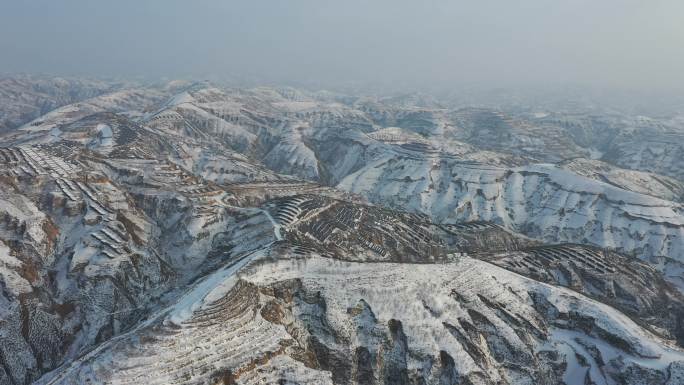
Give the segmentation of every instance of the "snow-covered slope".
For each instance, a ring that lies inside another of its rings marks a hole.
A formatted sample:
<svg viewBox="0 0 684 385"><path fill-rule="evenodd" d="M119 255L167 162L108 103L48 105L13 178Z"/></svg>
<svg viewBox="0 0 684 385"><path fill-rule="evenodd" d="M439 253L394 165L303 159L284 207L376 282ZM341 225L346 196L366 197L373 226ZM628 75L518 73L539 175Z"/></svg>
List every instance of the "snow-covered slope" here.
<svg viewBox="0 0 684 385"><path fill-rule="evenodd" d="M472 220L488 220L502 224L516 231L551 242L583 242L633 253L643 258L662 255L683 261L684 257L684 209L680 204L628 191L548 165L534 165L508 169L456 161L448 158L387 156L379 159L343 179L338 186L343 189L363 195L372 201L428 214L437 222L452 222Z"/></svg>
<svg viewBox="0 0 684 385"><path fill-rule="evenodd" d="M634 131L620 132L612 143L604 158L609 161L622 167L656 173L673 177L684 181L684 125L680 125L675 128L655 128L649 127Z"/></svg>
<svg viewBox="0 0 684 385"><path fill-rule="evenodd" d="M539 283L466 256L445 265L341 262L315 255L299 256L275 250L245 256L231 266L246 265L229 276L210 277L193 287L178 303L144 326L115 339L68 366L46 376L38 384L63 384L81 381L117 383L184 384L222 383L247 384L294 382L304 384L386 383L397 384L421 383L524 384L556 383L639 384L647 377L671 385L683 377L684 353L655 337L615 310L571 291ZM185 306L186 298L195 299L195 311L182 320L175 317L177 306Z"/></svg>
<svg viewBox="0 0 684 385"><path fill-rule="evenodd" d="M170 293L219 264L226 254L260 246L272 241L271 221L258 210L233 208L227 203L232 195L186 173L174 164L162 160L99 158L83 148L63 146L24 146L0 148L0 259L0 313L2 321L0 332L0 384L30 383L46 371L77 357L87 350L136 324L165 299L161 296ZM105 156L119 150L116 145L110 151L95 153Z"/></svg>
<svg viewBox="0 0 684 385"><path fill-rule="evenodd" d="M158 86L62 81L30 82L0 82L0 95L28 105L0 105L0 117L10 116L12 130L0 135L0 385L73 383L322 384L681 384L684 373L684 212L677 154L681 120L594 113L590 115L476 108L453 108L427 95L364 96L268 87L237 89L180 81ZM54 98L40 106L45 95Z"/></svg>
<svg viewBox="0 0 684 385"><path fill-rule="evenodd" d="M663 199L678 202L684 201L684 182L678 180L674 178L650 172L632 170L619 168L602 161L579 158L560 163L560 166L577 174L611 184L622 189L652 196Z"/></svg>
<svg viewBox="0 0 684 385"><path fill-rule="evenodd" d="M0 76L0 133L12 130L56 108L100 95L104 93L113 91L122 86L103 81L71 78L70 79L23 75L24 76Z"/></svg>

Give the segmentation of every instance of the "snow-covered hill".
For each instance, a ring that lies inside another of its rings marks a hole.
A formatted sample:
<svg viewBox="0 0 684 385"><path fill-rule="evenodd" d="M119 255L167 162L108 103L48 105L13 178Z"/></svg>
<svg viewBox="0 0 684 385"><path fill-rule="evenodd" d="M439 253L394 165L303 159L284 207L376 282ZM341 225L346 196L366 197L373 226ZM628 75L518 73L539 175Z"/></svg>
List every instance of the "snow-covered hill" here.
<svg viewBox="0 0 684 385"><path fill-rule="evenodd" d="M662 255L684 261L684 208L680 204L620 189L612 185L583 177L550 165L535 165L509 169L462 162L437 157L431 158L386 157L378 160L348 176L339 183L340 188L366 196L372 201L428 214L438 222L452 222L476 220L494 221L524 234L551 242L583 242L633 253L643 258Z"/></svg>
<svg viewBox="0 0 684 385"><path fill-rule="evenodd" d="M679 169L682 119L555 112L538 114L512 109L454 108L426 94L369 96L266 87L239 89L180 81L158 86L78 80L10 78L0 81L0 115L0 164L0 384L144 383L479 384L681 384L684 373L684 182Z"/></svg>
<svg viewBox="0 0 684 385"><path fill-rule="evenodd" d="M115 338L71 364L44 377L38 384L66 384L80 381L123 383L180 384L224 383L249 384L288 382L307 384L383 383L404 384L419 382L431 384L456 383L486 384L503 383L520 384L563 383L639 384L646 378L673 385L684 378L684 354L611 308L568 290L545 285L467 256L446 264L414 264L341 262L315 255L299 255L281 250L268 249L249 254L195 285L175 304L135 330Z"/></svg>
<svg viewBox="0 0 684 385"><path fill-rule="evenodd" d="M96 80L55 78L40 76L25 76L6 76L0 77L0 133L11 130L56 108L90 98L115 90L123 85Z"/></svg>

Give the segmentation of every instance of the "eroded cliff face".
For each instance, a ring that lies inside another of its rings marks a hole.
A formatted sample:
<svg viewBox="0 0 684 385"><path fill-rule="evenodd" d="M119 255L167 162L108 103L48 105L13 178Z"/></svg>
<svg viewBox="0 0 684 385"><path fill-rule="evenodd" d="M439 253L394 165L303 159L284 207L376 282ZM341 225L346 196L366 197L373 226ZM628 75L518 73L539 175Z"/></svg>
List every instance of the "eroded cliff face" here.
<svg viewBox="0 0 684 385"><path fill-rule="evenodd" d="M455 110L420 99L402 98L374 99L283 89L231 90L201 84L176 87L120 87L107 91L84 91L81 101L63 106L11 130L0 138L0 384L142 383L459 384L679 384L684 374L684 297L684 222L679 175L663 161L662 174L620 168L631 164L634 145L620 145L647 128L628 130L613 142L600 127L620 132L634 120L572 123L559 116L537 119L480 109ZM663 122L659 134L677 131L675 122ZM659 159L674 159L669 143Z"/></svg>

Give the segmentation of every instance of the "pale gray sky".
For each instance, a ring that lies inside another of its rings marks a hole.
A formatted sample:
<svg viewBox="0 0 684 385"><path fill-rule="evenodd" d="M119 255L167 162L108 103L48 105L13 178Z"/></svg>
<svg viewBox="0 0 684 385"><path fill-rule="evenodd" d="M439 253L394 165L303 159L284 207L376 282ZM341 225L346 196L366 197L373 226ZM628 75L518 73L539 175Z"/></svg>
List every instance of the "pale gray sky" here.
<svg viewBox="0 0 684 385"><path fill-rule="evenodd" d="M337 83L353 81L443 85L464 83L505 84L536 84L574 83L630 87L662 87L684 90L684 0L243 0L0 0L0 72L41 72L70 75L200 77L211 74L217 76L254 76L268 81Z"/></svg>

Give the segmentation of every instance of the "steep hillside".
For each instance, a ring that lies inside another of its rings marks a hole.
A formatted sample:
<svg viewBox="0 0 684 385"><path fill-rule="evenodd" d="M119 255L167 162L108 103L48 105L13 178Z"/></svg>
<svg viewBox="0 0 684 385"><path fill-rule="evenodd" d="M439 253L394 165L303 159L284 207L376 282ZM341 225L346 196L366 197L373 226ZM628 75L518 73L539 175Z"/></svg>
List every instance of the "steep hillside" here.
<svg viewBox="0 0 684 385"><path fill-rule="evenodd" d="M446 158L412 158L398 156L382 158L348 176L339 183L340 188L366 196L372 201L426 213L438 222L443 223L473 220L490 220L530 236L553 242L583 242L633 253L643 258L664 255L680 260L684 259L684 245L681 240L684 233L684 208L679 204L627 191L547 165L528 166L508 169L461 162Z"/></svg>

